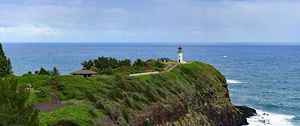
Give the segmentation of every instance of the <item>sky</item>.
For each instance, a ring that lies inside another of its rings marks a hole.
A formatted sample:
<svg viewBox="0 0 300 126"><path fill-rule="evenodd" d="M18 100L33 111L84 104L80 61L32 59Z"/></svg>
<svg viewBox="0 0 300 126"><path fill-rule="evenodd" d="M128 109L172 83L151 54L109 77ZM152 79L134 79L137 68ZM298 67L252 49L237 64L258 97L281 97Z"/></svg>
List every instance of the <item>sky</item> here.
<svg viewBox="0 0 300 126"><path fill-rule="evenodd" d="M0 0L0 42L283 42L300 42L300 0Z"/></svg>

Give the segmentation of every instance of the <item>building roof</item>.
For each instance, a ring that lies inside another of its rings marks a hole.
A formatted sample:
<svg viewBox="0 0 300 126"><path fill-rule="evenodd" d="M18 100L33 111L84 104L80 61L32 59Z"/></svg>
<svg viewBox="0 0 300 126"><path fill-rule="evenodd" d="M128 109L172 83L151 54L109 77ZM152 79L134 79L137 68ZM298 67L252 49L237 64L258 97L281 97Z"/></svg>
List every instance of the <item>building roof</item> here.
<svg viewBox="0 0 300 126"><path fill-rule="evenodd" d="M164 61L162 60L170 61L170 59L168 58L161 58L158 60Z"/></svg>
<svg viewBox="0 0 300 126"><path fill-rule="evenodd" d="M80 70L78 71L73 72L70 74L83 75L96 74L98 73L90 70Z"/></svg>

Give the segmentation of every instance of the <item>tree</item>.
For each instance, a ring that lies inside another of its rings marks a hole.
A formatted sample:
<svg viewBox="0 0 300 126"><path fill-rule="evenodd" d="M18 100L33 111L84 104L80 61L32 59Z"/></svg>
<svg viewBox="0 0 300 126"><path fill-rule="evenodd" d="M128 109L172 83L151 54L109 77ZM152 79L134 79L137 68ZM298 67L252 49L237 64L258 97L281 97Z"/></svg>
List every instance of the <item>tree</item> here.
<svg viewBox="0 0 300 126"><path fill-rule="evenodd" d="M59 71L55 66L51 72L51 75L54 76L59 76L60 75Z"/></svg>
<svg viewBox="0 0 300 126"><path fill-rule="evenodd" d="M119 61L115 58L111 58L111 56L108 60L109 67L114 68L120 67L119 66Z"/></svg>
<svg viewBox="0 0 300 126"><path fill-rule="evenodd" d="M39 124L38 116L38 112L33 105L29 105L25 103L29 97L29 92L24 85L19 85L16 80L10 79L0 79L0 126L38 126Z"/></svg>
<svg viewBox="0 0 300 126"><path fill-rule="evenodd" d="M98 57L98 58L94 60L94 64L96 68L97 67L98 70L104 70L110 68L114 69L115 68L119 67L119 61L117 59L109 57L105 57L101 56L103 57Z"/></svg>
<svg viewBox="0 0 300 126"><path fill-rule="evenodd" d="M131 66L131 60L130 59L127 59L119 61L119 66Z"/></svg>
<svg viewBox="0 0 300 126"><path fill-rule="evenodd" d="M38 73L38 75L50 75L50 72L45 69L42 67Z"/></svg>
<svg viewBox="0 0 300 126"><path fill-rule="evenodd" d="M97 68L98 67L92 66L89 70L96 72L99 72Z"/></svg>
<svg viewBox="0 0 300 126"><path fill-rule="evenodd" d="M146 63L142 60L141 59L137 59L134 63L133 66L137 66L141 67L145 66Z"/></svg>
<svg viewBox="0 0 300 126"><path fill-rule="evenodd" d="M82 63L80 64L83 65L84 68L89 69L93 66L94 66L94 64L93 60L88 60L90 61L85 61Z"/></svg>
<svg viewBox="0 0 300 126"><path fill-rule="evenodd" d="M2 47L2 45L0 42L0 77L11 75L12 75L13 71L12 73L12 68L11 64L10 59L6 57Z"/></svg>

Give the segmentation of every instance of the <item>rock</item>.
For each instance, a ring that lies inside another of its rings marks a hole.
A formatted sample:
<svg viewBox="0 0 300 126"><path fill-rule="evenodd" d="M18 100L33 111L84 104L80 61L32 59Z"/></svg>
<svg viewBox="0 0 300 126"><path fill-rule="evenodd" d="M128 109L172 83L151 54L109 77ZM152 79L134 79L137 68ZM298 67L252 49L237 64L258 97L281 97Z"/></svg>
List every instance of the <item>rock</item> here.
<svg viewBox="0 0 300 126"><path fill-rule="evenodd" d="M238 108L243 114L245 118L249 118L249 117L257 115L257 113L255 109L245 106L236 106L236 108Z"/></svg>

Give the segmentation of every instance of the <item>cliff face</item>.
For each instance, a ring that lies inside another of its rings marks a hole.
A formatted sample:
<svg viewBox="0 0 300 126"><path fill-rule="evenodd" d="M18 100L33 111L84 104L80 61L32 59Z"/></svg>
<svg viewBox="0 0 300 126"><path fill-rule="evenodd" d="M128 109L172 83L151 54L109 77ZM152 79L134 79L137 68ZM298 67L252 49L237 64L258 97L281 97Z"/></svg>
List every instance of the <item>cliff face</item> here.
<svg viewBox="0 0 300 126"><path fill-rule="evenodd" d="M156 75L152 76L150 80L156 82L163 84L169 84L167 79L173 79L174 81L171 80L171 83L181 83L182 88L180 87L175 87L176 85L169 87L165 90L172 92L159 101L151 104L151 105L144 109L139 111L131 109L129 111L129 115L128 124L133 126L148 125L184 125L227 126L238 126L247 124L246 118L243 115L236 107L231 104L229 97L226 80L225 80L224 76L211 66L207 64L201 63L193 63L189 64L180 65L169 73L165 73L162 75ZM181 88L178 92L177 90L172 88ZM112 122L116 122L118 120L111 120Z"/></svg>

